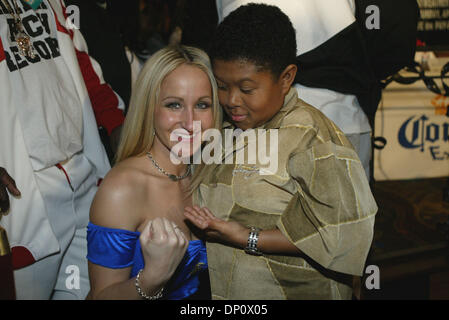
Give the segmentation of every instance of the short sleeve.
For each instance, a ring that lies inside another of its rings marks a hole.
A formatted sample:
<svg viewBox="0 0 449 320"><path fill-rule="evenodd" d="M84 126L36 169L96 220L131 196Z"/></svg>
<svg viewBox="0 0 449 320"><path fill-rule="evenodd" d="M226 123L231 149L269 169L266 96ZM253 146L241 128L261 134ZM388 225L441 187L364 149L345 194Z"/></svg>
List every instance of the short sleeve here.
<svg viewBox="0 0 449 320"><path fill-rule="evenodd" d="M292 153L287 164L287 171L295 183L297 190L277 224L278 228L305 254L324 267L331 270L348 274L362 275L365 263L373 237L374 219L377 207L360 160L354 150L347 146L338 145L329 141L316 144L305 150L297 150Z"/></svg>
<svg viewBox="0 0 449 320"><path fill-rule="evenodd" d="M126 230L106 228L89 223L87 229L87 238L88 250L87 259L91 262L106 267L115 269L128 267L134 265L134 257L140 233Z"/></svg>

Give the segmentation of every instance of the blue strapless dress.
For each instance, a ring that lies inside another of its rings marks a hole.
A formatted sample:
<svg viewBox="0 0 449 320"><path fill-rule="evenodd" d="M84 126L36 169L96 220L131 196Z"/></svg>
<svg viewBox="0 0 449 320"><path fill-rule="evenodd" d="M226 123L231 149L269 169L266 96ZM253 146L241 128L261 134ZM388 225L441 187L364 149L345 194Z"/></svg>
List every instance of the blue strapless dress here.
<svg viewBox="0 0 449 320"><path fill-rule="evenodd" d="M141 232L134 232L126 230L108 228L96 225L89 222L87 229L87 233L88 251L87 258L90 262L112 269L124 268L132 266L130 278L136 277L138 271L144 267L144 261L139 238ZM209 284L203 283L208 281L206 248L203 241L199 240L190 241L184 257L171 279L165 286L165 294L163 299L172 300L180 300L195 297L199 299L206 299L210 298L207 293Z"/></svg>

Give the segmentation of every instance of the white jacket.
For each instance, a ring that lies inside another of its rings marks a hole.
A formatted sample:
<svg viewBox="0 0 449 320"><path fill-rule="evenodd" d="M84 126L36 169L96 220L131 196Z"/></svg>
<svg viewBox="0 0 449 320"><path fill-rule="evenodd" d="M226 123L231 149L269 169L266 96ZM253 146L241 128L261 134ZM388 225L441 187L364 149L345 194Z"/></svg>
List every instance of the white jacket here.
<svg viewBox="0 0 449 320"><path fill-rule="evenodd" d="M87 54L86 44L79 30L66 28L63 3L58 0L45 0L37 10L29 10L21 14L22 20L33 34L32 39L40 62L33 63L15 54L14 43L10 41L9 27L5 19L11 19L10 14L0 13L0 166L5 168L15 181L22 195L19 199L10 196L11 204L9 214L1 218L0 223L7 231L11 247L22 246L29 250L36 261L59 251L59 245L48 221L45 204L34 177L34 172L45 169L69 158L75 153L82 152L92 165L98 178L103 178L111 167L99 136L95 117L77 57L77 52ZM91 65L99 80L104 83L99 65L91 59Z"/></svg>

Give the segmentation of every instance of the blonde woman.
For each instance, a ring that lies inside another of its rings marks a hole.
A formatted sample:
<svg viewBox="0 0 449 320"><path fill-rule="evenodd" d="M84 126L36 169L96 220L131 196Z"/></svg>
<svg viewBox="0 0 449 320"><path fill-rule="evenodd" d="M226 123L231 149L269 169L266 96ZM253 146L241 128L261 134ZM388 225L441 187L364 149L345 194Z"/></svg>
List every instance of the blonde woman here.
<svg viewBox="0 0 449 320"><path fill-rule="evenodd" d="M189 154L180 156L190 157L198 150L194 150L193 138L201 132L194 132L193 121L201 122L201 131L220 126L221 118L215 81L211 71L209 59L203 51L192 47L179 46L164 48L153 55L144 66L138 79L131 100L130 108L124 126L117 156L117 164L107 175L101 185L92 204L88 229L88 254L91 289L89 299L168 299L207 298L208 284L203 289L200 279L207 274L207 263L204 243L190 230L183 217L183 207L191 205L192 169L185 161L177 164L171 160L172 150L176 144L181 144L190 150ZM203 168L199 167L194 170L197 176Z"/></svg>

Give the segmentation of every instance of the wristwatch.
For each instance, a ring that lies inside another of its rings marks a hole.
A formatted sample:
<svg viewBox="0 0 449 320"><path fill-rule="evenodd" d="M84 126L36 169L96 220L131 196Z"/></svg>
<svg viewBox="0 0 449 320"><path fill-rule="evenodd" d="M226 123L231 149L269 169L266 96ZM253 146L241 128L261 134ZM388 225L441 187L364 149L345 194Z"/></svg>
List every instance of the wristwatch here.
<svg viewBox="0 0 449 320"><path fill-rule="evenodd" d="M260 229L256 227L251 226L246 248L244 249L245 253L252 255L259 256L263 254L257 247L257 243L258 243Z"/></svg>

